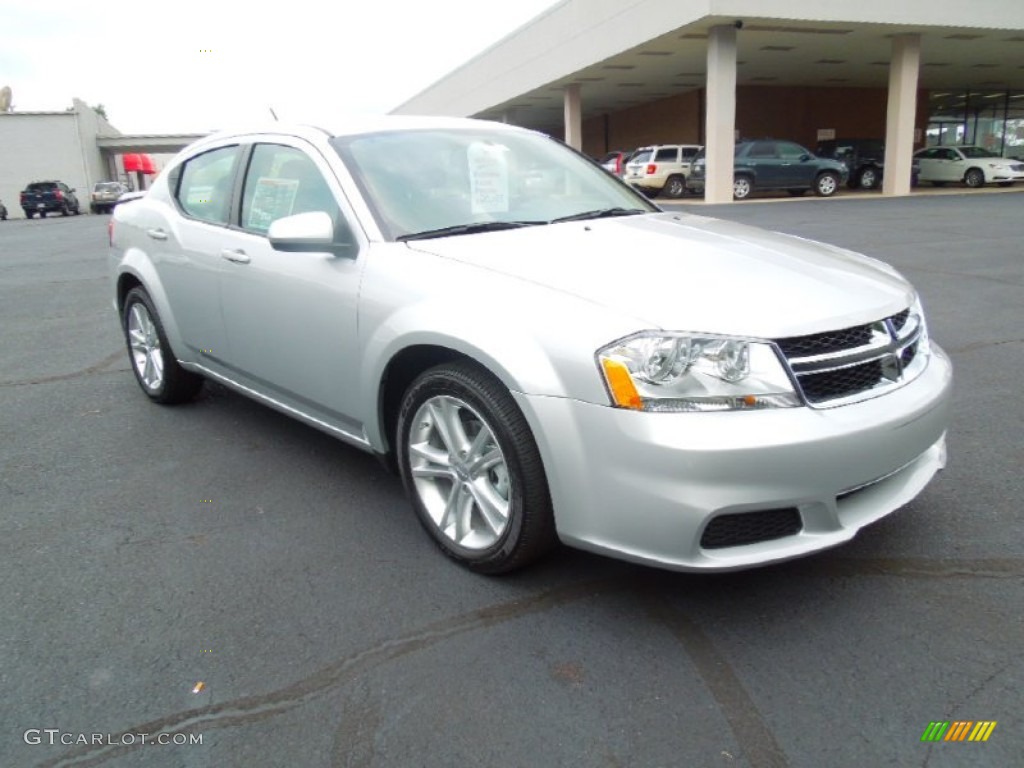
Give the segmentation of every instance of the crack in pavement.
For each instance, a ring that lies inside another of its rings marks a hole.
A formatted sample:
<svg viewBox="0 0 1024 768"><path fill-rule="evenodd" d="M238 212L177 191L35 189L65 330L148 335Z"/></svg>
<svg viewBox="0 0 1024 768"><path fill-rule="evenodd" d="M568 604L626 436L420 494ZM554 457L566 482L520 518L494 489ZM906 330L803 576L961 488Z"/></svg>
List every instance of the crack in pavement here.
<svg viewBox="0 0 1024 768"><path fill-rule="evenodd" d="M876 575L935 578L957 578L968 577L1000 579L1024 577L1024 558L983 558L973 559L951 558L898 557L855 559L837 558L823 564L822 575L837 576Z"/></svg>
<svg viewBox="0 0 1024 768"><path fill-rule="evenodd" d="M183 711L128 728L111 736L108 744L84 745L39 764L38 768L62 768L95 766L142 748L143 744L118 744L121 738L130 734L196 733L206 730L243 726L268 719L313 700L386 663L460 635L493 626L599 595L631 590L639 594L650 615L669 629L685 649L728 722L742 750L754 768L786 768L788 759L728 661L718 651L696 623L673 608L657 593L663 580L676 580L682 574L651 570L638 579L623 578L622 574L554 588L531 596L477 609L378 643L332 663L291 685L263 694L238 697L230 701ZM906 558L833 559L815 564L821 577L885 576L935 578L1019 578L1024 576L1024 560L1017 558L942 559Z"/></svg>
<svg viewBox="0 0 1024 768"><path fill-rule="evenodd" d="M1018 338L1014 339L1010 339L994 341L982 341L970 343L956 348L947 349L946 351L951 354L958 354L962 353L990 347L1008 344L1015 344L1024 342L1024 338Z"/></svg>
<svg viewBox="0 0 1024 768"><path fill-rule="evenodd" d="M38 768L78 767L97 766L116 757L144 748L141 743L124 744L116 743L130 734L149 733L152 741L161 733L189 733L250 724L276 716L314 699L387 662L434 645L450 638L480 629L498 625L529 615L544 612L558 606L626 588L619 577L561 586L532 596L482 608L432 624L397 638L387 640L341 659L288 686L268 693L241 697L222 703L176 713L126 729L110 738L109 744L85 745L71 749L62 755L39 764Z"/></svg>
<svg viewBox="0 0 1024 768"><path fill-rule="evenodd" d="M743 753L754 768L784 768L789 765L786 755L729 662L718 652L711 640L693 620L673 608L661 597L648 592L643 599L649 614L671 632L681 644L726 719L735 738Z"/></svg>
<svg viewBox="0 0 1024 768"><path fill-rule="evenodd" d="M122 348L96 363L84 369L70 373L47 376L34 379L19 380L0 382L0 387L13 387L40 384L74 379L108 371L103 370L121 359L126 353ZM116 370L130 370L126 368Z"/></svg>

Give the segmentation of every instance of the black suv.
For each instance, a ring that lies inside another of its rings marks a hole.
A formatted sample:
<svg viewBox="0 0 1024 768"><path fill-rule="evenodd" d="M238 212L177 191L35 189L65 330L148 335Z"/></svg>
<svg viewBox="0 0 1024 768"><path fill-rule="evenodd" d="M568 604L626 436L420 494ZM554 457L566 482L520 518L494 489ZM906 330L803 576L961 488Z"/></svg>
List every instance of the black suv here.
<svg viewBox="0 0 1024 768"><path fill-rule="evenodd" d="M852 188L874 189L881 184L884 164L885 148L884 140L879 139L836 139L819 142L816 153L822 157L834 159L846 165L849 175L848 185Z"/></svg>
<svg viewBox="0 0 1024 768"><path fill-rule="evenodd" d="M835 194L841 184L847 182L848 168L841 162L817 157L801 145L788 141L767 139L737 141L734 156L734 198L745 199L756 190L785 190L796 197L812 190L819 196L827 197ZM705 183L705 155L702 149L693 162L690 175L686 182L687 189L699 194L703 194Z"/></svg>

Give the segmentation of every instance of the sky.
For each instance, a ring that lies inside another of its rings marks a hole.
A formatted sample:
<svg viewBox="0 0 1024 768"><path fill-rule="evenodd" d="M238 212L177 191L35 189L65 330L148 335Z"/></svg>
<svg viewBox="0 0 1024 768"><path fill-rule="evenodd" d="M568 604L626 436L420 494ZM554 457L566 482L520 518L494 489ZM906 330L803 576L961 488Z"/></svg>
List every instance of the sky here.
<svg viewBox="0 0 1024 768"><path fill-rule="evenodd" d="M63 111L76 96L91 105L102 104L112 125L126 134L206 132L228 126L271 120L270 108L280 120L328 125L346 114L385 114L550 7L558 0L379 0L320 2L313 0L244 3L215 0L136 0L23 2L0 0L0 86L11 86L15 111Z"/></svg>

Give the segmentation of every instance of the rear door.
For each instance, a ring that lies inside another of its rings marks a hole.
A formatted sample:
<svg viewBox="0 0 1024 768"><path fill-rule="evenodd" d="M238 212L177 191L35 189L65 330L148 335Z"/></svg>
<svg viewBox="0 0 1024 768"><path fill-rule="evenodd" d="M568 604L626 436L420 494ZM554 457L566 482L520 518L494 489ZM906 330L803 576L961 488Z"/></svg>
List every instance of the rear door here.
<svg viewBox="0 0 1024 768"><path fill-rule="evenodd" d="M220 307L219 276L226 266L218 254L230 242L231 234L227 228L241 153L239 144L231 144L200 153L174 169L168 180L175 208L162 211L161 219L148 222L144 229L147 248L159 274L188 354L178 353L193 359L201 359L213 367L224 358L226 341Z"/></svg>
<svg viewBox="0 0 1024 768"><path fill-rule="evenodd" d="M759 188L773 188L781 186L781 175L775 141L755 141L751 145L743 161L743 165L749 167L755 176L755 186Z"/></svg>

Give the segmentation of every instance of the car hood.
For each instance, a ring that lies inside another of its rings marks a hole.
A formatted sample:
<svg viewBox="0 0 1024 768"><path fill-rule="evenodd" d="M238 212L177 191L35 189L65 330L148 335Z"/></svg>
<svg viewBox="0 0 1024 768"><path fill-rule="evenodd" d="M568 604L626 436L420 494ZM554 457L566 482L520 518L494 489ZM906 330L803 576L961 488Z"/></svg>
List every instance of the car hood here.
<svg viewBox="0 0 1024 768"><path fill-rule="evenodd" d="M901 311L913 301L913 289L895 270L879 261L832 246L721 220L686 214L663 213L533 227L409 242L411 248L564 292L636 319L645 327L768 338L778 338L840 328L874 321Z"/></svg>

